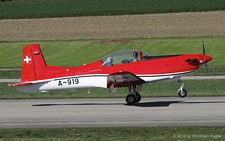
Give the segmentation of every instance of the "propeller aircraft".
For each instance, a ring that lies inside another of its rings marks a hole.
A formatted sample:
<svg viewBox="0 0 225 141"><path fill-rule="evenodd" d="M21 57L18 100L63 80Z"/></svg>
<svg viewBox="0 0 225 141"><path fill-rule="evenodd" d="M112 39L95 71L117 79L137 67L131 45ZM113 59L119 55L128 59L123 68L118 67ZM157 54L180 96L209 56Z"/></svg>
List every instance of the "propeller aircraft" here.
<svg viewBox="0 0 225 141"><path fill-rule="evenodd" d="M10 84L7 86L18 86L17 90L24 92L45 92L53 90L70 89L70 90L88 88L108 88L111 93L115 92L120 87L128 87L128 94L126 97L126 101L128 105L132 105L141 101L141 97L140 92L143 84L161 80L171 81L176 80L180 83L180 87L178 90L178 95L182 98L187 96L187 92L184 88L184 85L179 77L181 77L197 71L200 65L204 64L207 70L206 63L213 59L212 57L205 54L204 42L203 44L203 54L181 54L173 55L151 56L144 52L137 50L128 50L110 54L96 61L89 64L85 64L81 66L73 67L51 66L47 65L42 54L39 44L31 44L23 48L22 59L22 63L21 82L16 84Z"/></svg>

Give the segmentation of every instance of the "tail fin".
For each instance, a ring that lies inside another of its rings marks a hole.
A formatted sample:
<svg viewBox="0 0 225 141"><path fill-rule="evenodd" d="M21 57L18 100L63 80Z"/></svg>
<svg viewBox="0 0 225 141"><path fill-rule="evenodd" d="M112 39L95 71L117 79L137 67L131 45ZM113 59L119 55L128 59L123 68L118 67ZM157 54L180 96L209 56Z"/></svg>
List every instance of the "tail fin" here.
<svg viewBox="0 0 225 141"><path fill-rule="evenodd" d="M39 44L31 44L27 46L26 45L23 49L22 60L22 69L21 78L21 82L32 81L32 80L36 80L41 77L46 75L47 70L47 66L43 56L41 50L39 46Z"/></svg>

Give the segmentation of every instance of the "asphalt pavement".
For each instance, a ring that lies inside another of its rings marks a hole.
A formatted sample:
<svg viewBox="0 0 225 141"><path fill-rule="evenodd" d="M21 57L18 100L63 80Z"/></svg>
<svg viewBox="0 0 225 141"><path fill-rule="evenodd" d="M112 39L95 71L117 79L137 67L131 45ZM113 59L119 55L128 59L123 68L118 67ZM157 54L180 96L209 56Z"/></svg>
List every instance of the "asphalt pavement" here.
<svg viewBox="0 0 225 141"><path fill-rule="evenodd" d="M26 99L4 100L0 100L0 128L52 128L75 127L124 127L131 126L129 127L142 126L188 126L225 126L225 114L224 110L225 104L225 97L188 97L184 98L174 97L161 97L159 98L142 98L141 102L132 106L126 105L125 98L104 98L82 99Z"/></svg>

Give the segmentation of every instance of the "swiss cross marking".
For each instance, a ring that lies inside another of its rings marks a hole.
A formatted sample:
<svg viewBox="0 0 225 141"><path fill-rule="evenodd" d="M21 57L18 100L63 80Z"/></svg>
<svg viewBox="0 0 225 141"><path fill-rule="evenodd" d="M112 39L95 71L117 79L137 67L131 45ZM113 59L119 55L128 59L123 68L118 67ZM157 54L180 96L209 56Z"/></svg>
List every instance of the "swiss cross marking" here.
<svg viewBox="0 0 225 141"><path fill-rule="evenodd" d="M32 63L31 62L31 58L28 57L30 56L27 56L23 59L26 64Z"/></svg>

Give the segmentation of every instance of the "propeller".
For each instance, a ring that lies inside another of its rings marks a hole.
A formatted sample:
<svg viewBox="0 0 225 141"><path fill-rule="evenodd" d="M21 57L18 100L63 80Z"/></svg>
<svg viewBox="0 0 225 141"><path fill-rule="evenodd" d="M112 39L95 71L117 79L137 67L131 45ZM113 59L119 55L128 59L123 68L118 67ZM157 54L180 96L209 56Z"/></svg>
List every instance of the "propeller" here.
<svg viewBox="0 0 225 141"><path fill-rule="evenodd" d="M206 71L208 75L208 68L207 63L205 59L203 59L204 66L206 70ZM202 37L202 42L203 54L206 55L206 53L204 45L204 39Z"/></svg>
<svg viewBox="0 0 225 141"><path fill-rule="evenodd" d="M206 55L205 50L204 43L204 39L202 37L202 42L203 50L203 54Z"/></svg>

